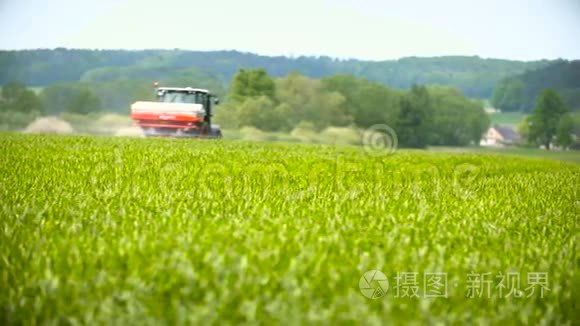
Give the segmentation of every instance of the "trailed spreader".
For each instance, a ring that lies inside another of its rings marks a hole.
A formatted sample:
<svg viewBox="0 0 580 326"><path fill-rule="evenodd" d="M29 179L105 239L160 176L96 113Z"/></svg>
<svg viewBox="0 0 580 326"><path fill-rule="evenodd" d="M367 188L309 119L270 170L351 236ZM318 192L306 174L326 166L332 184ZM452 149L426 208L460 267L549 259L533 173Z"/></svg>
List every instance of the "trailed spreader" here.
<svg viewBox="0 0 580 326"><path fill-rule="evenodd" d="M157 101L138 101L131 105L131 116L137 125L141 127L146 137L185 137L208 138L221 138L222 135L219 126L211 124L212 110L212 106L219 104L219 99L207 90L188 87L184 88L170 87L159 87L156 82L156 89Z"/></svg>

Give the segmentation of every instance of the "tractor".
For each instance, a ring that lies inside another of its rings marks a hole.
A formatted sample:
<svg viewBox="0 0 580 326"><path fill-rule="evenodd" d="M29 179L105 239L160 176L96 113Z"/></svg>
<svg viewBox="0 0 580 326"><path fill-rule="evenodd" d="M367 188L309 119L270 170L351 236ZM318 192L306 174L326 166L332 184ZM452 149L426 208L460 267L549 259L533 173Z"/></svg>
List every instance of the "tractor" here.
<svg viewBox="0 0 580 326"><path fill-rule="evenodd" d="M212 112L212 106L219 104L219 100L215 95L211 94L208 90L188 87L183 88L177 87L159 87L159 83L155 83L157 101L137 101L131 105L131 116L137 126L141 127L146 137L167 137L190 138L221 138L222 134L219 126L211 124Z"/></svg>

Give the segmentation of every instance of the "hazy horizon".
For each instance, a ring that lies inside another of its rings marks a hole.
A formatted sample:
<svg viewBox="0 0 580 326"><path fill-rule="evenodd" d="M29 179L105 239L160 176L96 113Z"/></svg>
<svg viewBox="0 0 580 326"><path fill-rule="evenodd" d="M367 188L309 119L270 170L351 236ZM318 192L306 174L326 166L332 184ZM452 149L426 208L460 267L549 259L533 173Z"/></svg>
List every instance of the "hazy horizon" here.
<svg viewBox="0 0 580 326"><path fill-rule="evenodd" d="M263 0L250 0L243 3L220 0L210 2L175 0L145 4L135 0L105 0L94 3L90 1L57 0L47 3L37 0L20 1L6 0L0 2L0 29L4 31L0 44L1 50L52 49L62 47L72 49L131 50L155 49L197 51L236 51L267 56L325 56L338 59L350 59L380 61L412 57L462 56L527 61L563 59L580 59L580 43L576 34L580 29L580 2L573 0L558 0L550 2L539 0L519 0L504 4L501 0L481 1L445 0L431 3L414 0L403 3L373 0L358 2L354 0L325 0L282 2Z"/></svg>
<svg viewBox="0 0 580 326"><path fill-rule="evenodd" d="M412 58L426 58L424 59L437 58L466 57L477 57L486 60L501 60L527 62L563 60L571 61L580 60L580 58L566 58L562 57L552 58L545 58L525 60L496 57L485 57L478 55L461 54L445 55L424 56L412 55L395 58L383 59L348 58L334 57L330 55L320 54L297 54L293 55L277 54L266 54L249 51L244 51L236 49L221 49L203 50L179 48L170 49L168 48L136 48L132 49L124 48L83 48L61 47L54 47L50 48L32 48L10 49L0 49L0 51L26 51L47 50L52 51L60 49L73 50L104 51L173 51L210 52L236 52L244 54L248 54L267 57L284 57L290 59L296 59L300 57L316 58L327 57L334 60L345 61L351 60L372 62L393 61Z"/></svg>

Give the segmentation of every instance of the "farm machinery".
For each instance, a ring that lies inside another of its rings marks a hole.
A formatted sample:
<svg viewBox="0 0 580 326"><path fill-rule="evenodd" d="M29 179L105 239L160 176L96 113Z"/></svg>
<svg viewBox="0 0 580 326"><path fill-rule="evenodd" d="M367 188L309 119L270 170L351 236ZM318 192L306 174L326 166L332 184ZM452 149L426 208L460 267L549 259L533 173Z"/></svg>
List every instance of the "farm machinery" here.
<svg viewBox="0 0 580 326"><path fill-rule="evenodd" d="M212 106L219 104L218 98L207 90L188 87L183 88L175 87L159 87L159 83L155 83L157 101L137 101L131 105L131 116L135 123L143 130L145 137L168 137L191 138L221 138L222 135L219 126L211 124L212 110Z"/></svg>

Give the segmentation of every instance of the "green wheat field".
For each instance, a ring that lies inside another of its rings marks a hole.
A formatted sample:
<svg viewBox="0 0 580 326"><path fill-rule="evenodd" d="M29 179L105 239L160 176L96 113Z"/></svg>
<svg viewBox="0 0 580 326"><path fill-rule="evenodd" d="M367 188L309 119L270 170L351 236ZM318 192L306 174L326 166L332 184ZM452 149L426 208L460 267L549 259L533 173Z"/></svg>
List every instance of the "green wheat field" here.
<svg viewBox="0 0 580 326"><path fill-rule="evenodd" d="M576 235L580 206L580 164L489 153L452 153L399 150L389 155L355 147L226 141L0 134L0 324L139 324L367 324L404 323L427 324L525 324L574 324L577 316L578 265ZM360 277L372 270L382 271L388 279L387 283ZM439 273L441 287L434 289L428 273ZM367 282L376 295L368 299L360 288ZM508 284L500 282L509 273Z"/></svg>

